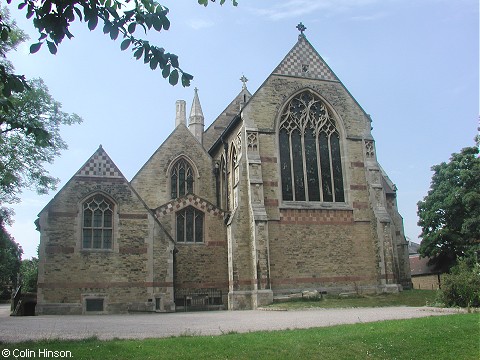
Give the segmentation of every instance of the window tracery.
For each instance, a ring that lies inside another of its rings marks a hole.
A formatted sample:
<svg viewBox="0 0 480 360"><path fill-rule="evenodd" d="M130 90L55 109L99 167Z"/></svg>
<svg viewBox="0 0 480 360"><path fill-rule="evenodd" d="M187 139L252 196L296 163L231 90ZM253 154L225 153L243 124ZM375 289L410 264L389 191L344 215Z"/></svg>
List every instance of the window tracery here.
<svg viewBox="0 0 480 360"><path fill-rule="evenodd" d="M189 163L184 159L179 159L172 168L170 176L171 184L171 198L174 199L185 195L194 192L194 179L193 170Z"/></svg>
<svg viewBox="0 0 480 360"><path fill-rule="evenodd" d="M341 160L340 135L334 118L326 106L319 98L309 91L304 91L292 99L285 108L281 116L279 131L279 142L283 200L292 201L344 202L344 190Z"/></svg>
<svg viewBox="0 0 480 360"><path fill-rule="evenodd" d="M194 243L199 243L203 242L203 232L204 214L200 211L191 206L188 207L176 213L176 234L177 242Z"/></svg>
<svg viewBox="0 0 480 360"><path fill-rule="evenodd" d="M98 194L83 202L83 215L82 238L82 249L112 249L113 237L113 212L114 206L112 202L108 200L105 196Z"/></svg>

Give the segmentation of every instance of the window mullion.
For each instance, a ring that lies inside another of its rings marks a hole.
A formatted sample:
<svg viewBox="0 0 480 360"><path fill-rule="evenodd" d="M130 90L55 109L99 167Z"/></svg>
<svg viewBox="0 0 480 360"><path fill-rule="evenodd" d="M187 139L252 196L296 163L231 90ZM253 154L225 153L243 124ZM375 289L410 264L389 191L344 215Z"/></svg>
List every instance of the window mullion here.
<svg viewBox="0 0 480 360"><path fill-rule="evenodd" d="M289 136L289 154L290 166L291 178L292 194L292 198L294 202L296 200L295 185L295 180L294 171L293 160L292 141L292 135L293 131L290 131Z"/></svg>
<svg viewBox="0 0 480 360"><path fill-rule="evenodd" d="M319 134L321 133L316 131L315 135L316 139L317 162L317 169L319 180L319 187L320 201L323 202L323 183L321 167L320 147L319 140Z"/></svg>
<svg viewBox="0 0 480 360"><path fill-rule="evenodd" d="M333 134L330 134L327 139L328 141L328 148L330 167L330 172L331 176L330 179L332 195L333 202L336 202L336 197L334 185L333 163L332 156L331 139L331 135Z"/></svg>
<svg viewBox="0 0 480 360"><path fill-rule="evenodd" d="M301 129L301 144L303 173L304 175L304 193L306 201L309 201L309 195L308 188L309 184L308 183L308 179L306 167L306 161L305 138L305 129Z"/></svg>

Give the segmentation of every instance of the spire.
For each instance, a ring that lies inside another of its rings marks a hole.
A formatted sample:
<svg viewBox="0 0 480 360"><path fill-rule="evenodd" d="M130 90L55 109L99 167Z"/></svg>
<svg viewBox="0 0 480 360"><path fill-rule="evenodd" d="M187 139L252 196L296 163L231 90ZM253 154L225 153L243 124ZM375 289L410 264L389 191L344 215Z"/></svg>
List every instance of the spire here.
<svg viewBox="0 0 480 360"><path fill-rule="evenodd" d="M203 140L204 122L204 117L202 109L200 103L198 95L198 89L196 88L193 90L195 91L194 98L192 104L189 120L189 129L201 144Z"/></svg>

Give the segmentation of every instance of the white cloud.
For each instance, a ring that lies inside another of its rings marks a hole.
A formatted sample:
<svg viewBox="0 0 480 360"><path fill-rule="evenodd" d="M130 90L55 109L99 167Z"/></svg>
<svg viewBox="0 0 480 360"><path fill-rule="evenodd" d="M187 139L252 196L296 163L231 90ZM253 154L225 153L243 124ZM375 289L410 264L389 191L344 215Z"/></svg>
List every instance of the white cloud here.
<svg viewBox="0 0 480 360"><path fill-rule="evenodd" d="M366 15L352 16L351 19L357 21L371 21L383 18L387 16L387 13L383 12L377 12L379 13L375 13L368 15Z"/></svg>
<svg viewBox="0 0 480 360"><path fill-rule="evenodd" d="M271 20L276 21L296 17L317 11L332 12L346 11L363 7L380 2L377 0L319 0L315 1L307 0L290 0L283 3L274 5L268 8L252 8L249 10L256 15L266 17Z"/></svg>
<svg viewBox="0 0 480 360"><path fill-rule="evenodd" d="M189 20L187 23L188 26L195 30L198 30L212 27L216 24L214 22L206 20L198 19L194 19L196 20Z"/></svg>

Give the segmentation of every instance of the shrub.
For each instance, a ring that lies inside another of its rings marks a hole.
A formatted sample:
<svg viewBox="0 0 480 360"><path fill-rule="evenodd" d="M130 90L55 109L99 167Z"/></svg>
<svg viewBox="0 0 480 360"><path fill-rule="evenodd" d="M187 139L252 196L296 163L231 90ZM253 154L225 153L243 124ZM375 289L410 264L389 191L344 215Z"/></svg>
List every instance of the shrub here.
<svg viewBox="0 0 480 360"><path fill-rule="evenodd" d="M440 294L440 299L446 306L475 307L480 307L480 264L477 263L470 266L466 260L460 260L458 264L451 269L451 273L445 275Z"/></svg>

